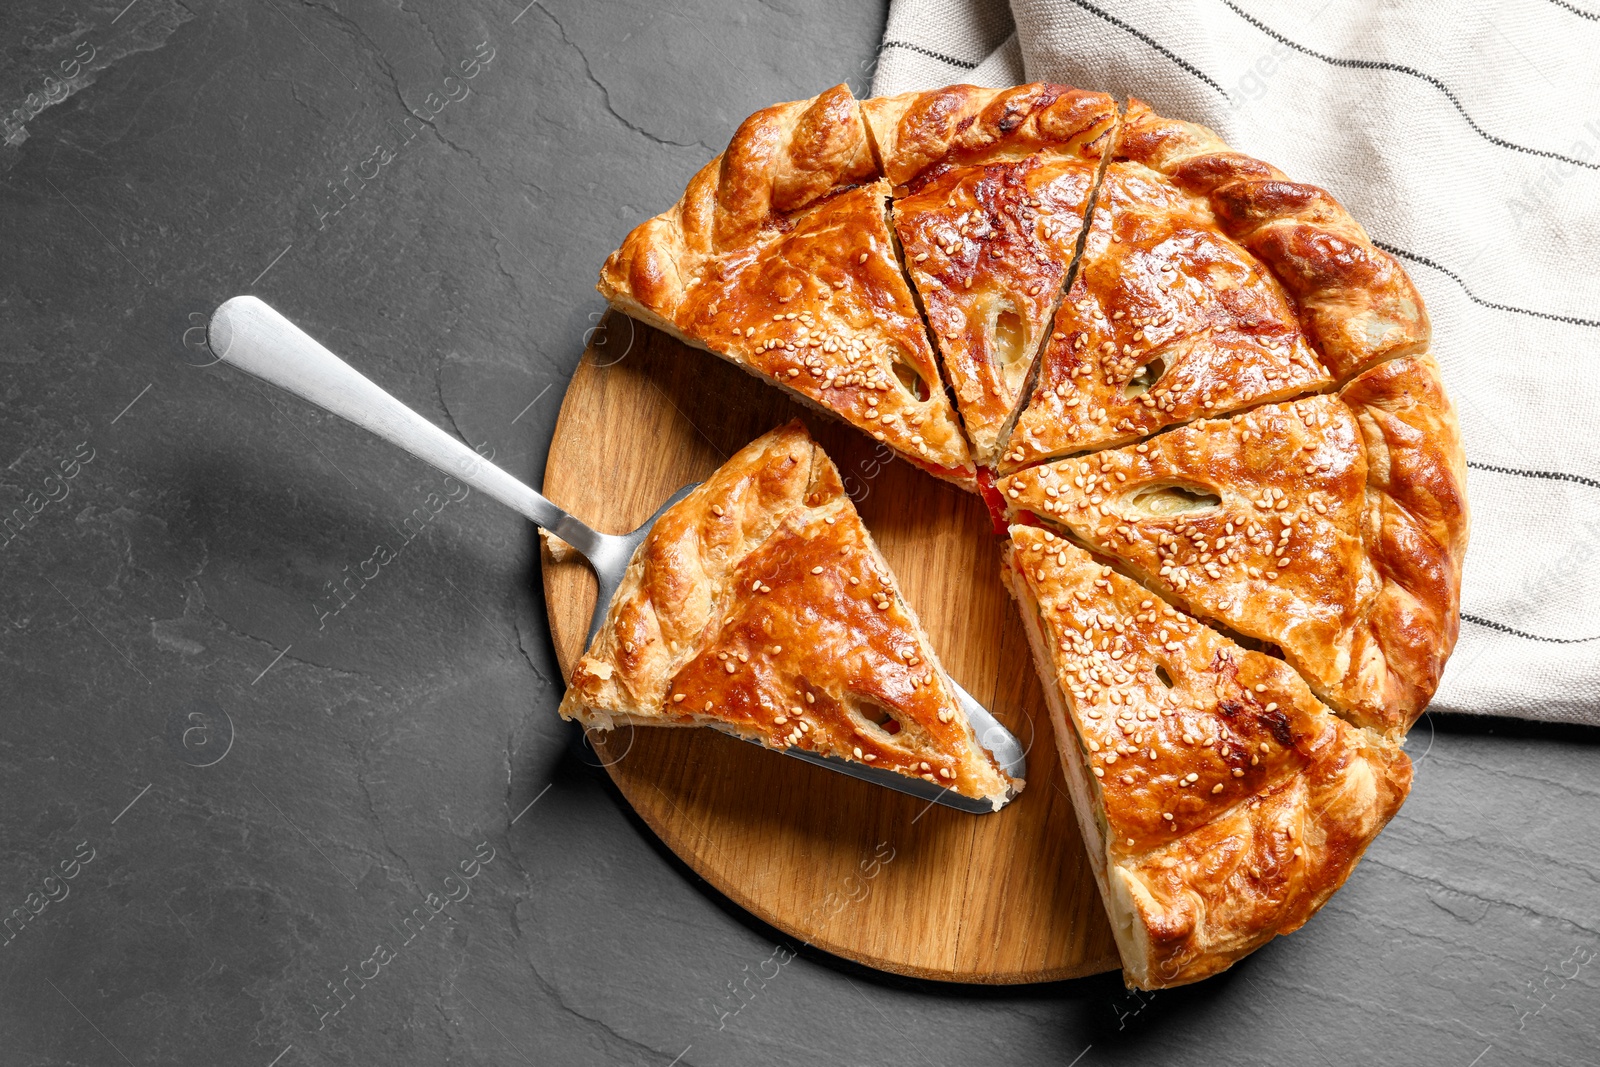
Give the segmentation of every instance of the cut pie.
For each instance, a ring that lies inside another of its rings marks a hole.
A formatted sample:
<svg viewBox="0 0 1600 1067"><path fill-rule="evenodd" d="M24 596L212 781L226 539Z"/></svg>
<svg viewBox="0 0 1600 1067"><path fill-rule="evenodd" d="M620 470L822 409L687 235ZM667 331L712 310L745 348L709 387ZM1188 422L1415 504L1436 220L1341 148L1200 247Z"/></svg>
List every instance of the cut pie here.
<svg viewBox="0 0 1600 1067"><path fill-rule="evenodd" d="M866 101L863 110L884 174L895 190L894 221L903 255L924 310L978 465L994 469L1057 305L1079 242L1085 215L1117 117L1117 106L1110 96L1043 83L1003 90L961 86Z"/></svg>
<svg viewBox="0 0 1600 1067"><path fill-rule="evenodd" d="M1013 525L1004 574L1022 612L1046 692L1066 779L1130 984L1146 989L1185 984L1217 973L1270 939L1301 927L1347 878L1365 849L1402 804L1411 783L1411 764L1398 745L1374 732L1346 724L1317 702L1303 681L1281 660L1238 646L1045 529Z"/></svg>
<svg viewBox="0 0 1600 1067"><path fill-rule="evenodd" d="M878 176L857 103L843 84L807 101L783 104L755 113L740 126L726 151L697 174L676 206L636 228L607 260L597 287L616 308L786 388L808 402L850 422L930 472L972 489L975 468L945 390L925 328L900 265L887 219L889 188Z"/></svg>
<svg viewBox="0 0 1600 1067"><path fill-rule="evenodd" d="M1411 770L1395 744L1431 700L1455 641L1468 521L1460 431L1431 354L1429 317L1411 280L1330 194L1230 148L1211 131L1099 93L1037 83L1003 90L958 86L857 103L843 87L754 115L672 211L641 226L607 262L600 287L615 305L825 405L933 472L983 492L1009 542L1007 580L1027 619L1085 837L1089 841L1130 982L1151 988L1197 980L1305 921L1339 884L1406 794ZM931 654L918 644L909 677L926 679L915 714L888 699L900 691L808 647L806 666L756 670L760 627L801 625L757 598L698 608L664 588L657 594L689 628L667 640L638 591L578 674L596 716L642 721L714 719L771 743L827 744L848 752L881 712L949 748L952 762L862 745L860 751L915 774L939 767L982 796L1004 784L942 697ZM810 732L744 708L782 708L799 675L823 679ZM705 582L735 589L769 537L801 537L777 520ZM831 469L818 453L812 477L835 500ZM651 639L655 668L623 667ZM796 517L849 504L786 503ZM887 678L907 676L891 655Z"/></svg>
<svg viewBox="0 0 1600 1067"><path fill-rule="evenodd" d="M1456 635L1458 595L1466 529L1464 470L1454 416L1431 359L1410 357L1381 365L1352 382L1341 397L1326 394L1258 408L1233 418L1192 423L1137 445L1035 467L1002 479L999 488L1013 507L1034 512L1126 566L1130 573L1180 606L1280 650L1323 699L1358 724L1396 731L1407 729L1430 700Z"/></svg>
<svg viewBox="0 0 1600 1067"><path fill-rule="evenodd" d="M1000 808L1024 783L1007 778L979 743L929 642L848 497L833 464L797 421L755 440L657 520L634 557L593 644L576 664L560 714L604 730L617 724L712 727L774 748L801 748L919 777Z"/></svg>

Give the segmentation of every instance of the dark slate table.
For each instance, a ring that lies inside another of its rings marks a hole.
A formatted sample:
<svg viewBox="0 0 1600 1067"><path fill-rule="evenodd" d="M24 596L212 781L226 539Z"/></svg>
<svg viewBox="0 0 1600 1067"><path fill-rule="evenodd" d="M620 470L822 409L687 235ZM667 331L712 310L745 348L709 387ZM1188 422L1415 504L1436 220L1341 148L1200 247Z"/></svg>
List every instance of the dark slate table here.
<svg viewBox="0 0 1600 1067"><path fill-rule="evenodd" d="M764 981L780 939L699 883L635 820L554 708L560 695L528 526L481 496L453 499L436 473L349 427L210 363L198 324L226 296L256 292L437 422L526 478L538 480L562 389L603 306L591 287L599 263L633 223L665 207L750 110L846 81L865 92L884 19L882 6L785 0L756 5L409 0L14 0L1 12L0 283L0 501L10 519L0 551L0 804L0 1064L1084 1064L1600 1064L1600 780L1594 735L1502 724L1422 723L1411 746L1420 767L1413 797L1341 894L1304 930L1195 989L1136 997L1112 975L1033 988L951 987L886 978L804 950Z"/></svg>

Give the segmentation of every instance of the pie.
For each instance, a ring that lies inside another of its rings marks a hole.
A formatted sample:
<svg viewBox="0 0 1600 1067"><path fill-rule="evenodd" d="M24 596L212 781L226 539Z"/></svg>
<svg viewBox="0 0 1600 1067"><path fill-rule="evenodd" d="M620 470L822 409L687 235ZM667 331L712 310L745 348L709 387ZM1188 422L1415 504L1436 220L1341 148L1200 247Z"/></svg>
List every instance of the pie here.
<svg viewBox="0 0 1600 1067"><path fill-rule="evenodd" d="M671 211L640 226L606 263L599 288L615 306L801 393L941 477L983 493L1004 544L1006 582L1022 610L1048 696L1059 751L1130 983L1150 989L1198 980L1306 921L1342 883L1409 791L1410 767L1398 744L1433 696L1456 638L1468 518L1460 429L1432 353L1427 312L1409 277L1330 194L1230 148L1211 131L1099 93L1037 83L1003 90L959 86L856 103L844 86L753 115ZM684 704L722 699L684 686ZM697 684L724 681L707 662Z"/></svg>
<svg viewBox="0 0 1600 1067"><path fill-rule="evenodd" d="M595 640L575 666L559 713L588 727L610 729L619 724L712 727L774 749L797 748L911 775L1002 807L1024 784L1005 775L977 740L933 649L845 491L833 463L797 420L752 442L656 521L633 557Z"/></svg>
<svg viewBox="0 0 1600 1067"><path fill-rule="evenodd" d="M1297 929L1343 884L1368 844L1398 810L1411 784L1411 764L1397 744L1375 731L1348 725L1317 701L1304 681L1280 659L1243 648L1046 529L1013 526L1003 573L1020 606L1045 689L1067 783L1129 982L1144 989L1183 984L1214 974L1277 935Z"/></svg>

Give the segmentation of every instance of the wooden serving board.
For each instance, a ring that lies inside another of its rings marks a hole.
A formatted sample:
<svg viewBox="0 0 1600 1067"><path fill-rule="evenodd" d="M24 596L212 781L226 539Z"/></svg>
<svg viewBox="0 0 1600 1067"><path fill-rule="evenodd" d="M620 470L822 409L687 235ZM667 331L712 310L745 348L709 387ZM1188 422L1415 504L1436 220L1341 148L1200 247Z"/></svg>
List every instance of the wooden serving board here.
<svg viewBox="0 0 1600 1067"><path fill-rule="evenodd" d="M1068 799L1040 687L1017 612L999 578L999 549L981 500L898 461L860 432L794 404L780 391L701 351L612 312L596 332L567 390L548 457L544 493L604 532L626 532L646 520L676 488L702 480L751 439L799 414L831 456L948 671L1029 747L1027 789L999 814L970 815L857 781L704 729L626 728L589 737L621 792L653 831L696 872L739 905L797 940L865 965L920 978L982 983L1022 983L1081 976L1117 967L1114 944ZM543 572L550 626L564 676L581 652L595 596L594 578L580 560L557 561L545 550Z"/></svg>

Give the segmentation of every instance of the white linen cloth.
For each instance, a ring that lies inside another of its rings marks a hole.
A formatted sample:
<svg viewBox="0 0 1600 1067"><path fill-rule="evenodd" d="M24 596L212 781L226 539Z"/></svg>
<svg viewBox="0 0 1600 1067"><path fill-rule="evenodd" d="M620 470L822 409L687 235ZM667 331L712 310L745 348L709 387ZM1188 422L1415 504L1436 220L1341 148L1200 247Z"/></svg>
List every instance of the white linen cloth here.
<svg viewBox="0 0 1600 1067"><path fill-rule="evenodd" d="M1236 149L1263 158L1296 179L1325 187L1346 205L1378 244L1399 258L1424 295L1433 325L1433 349L1459 411L1467 458L1473 536L1465 567L1461 635L1432 709L1600 725L1600 484L1600 62L1600 0L1437 0L1409 3L1341 0L1015 0L1007 6L975 0L893 0L873 86L875 96L962 82L993 86L1045 80L1145 99L1161 113L1206 124Z"/></svg>

